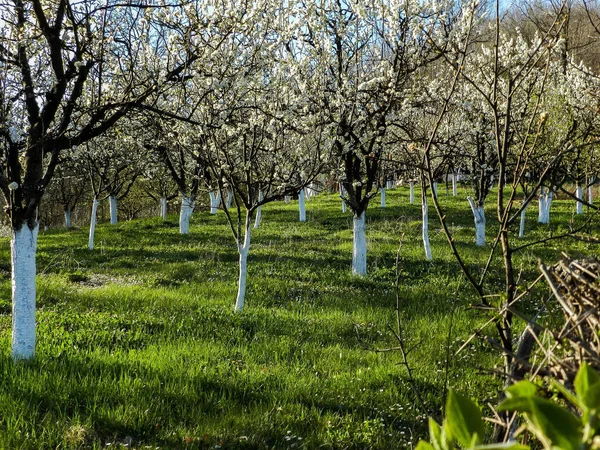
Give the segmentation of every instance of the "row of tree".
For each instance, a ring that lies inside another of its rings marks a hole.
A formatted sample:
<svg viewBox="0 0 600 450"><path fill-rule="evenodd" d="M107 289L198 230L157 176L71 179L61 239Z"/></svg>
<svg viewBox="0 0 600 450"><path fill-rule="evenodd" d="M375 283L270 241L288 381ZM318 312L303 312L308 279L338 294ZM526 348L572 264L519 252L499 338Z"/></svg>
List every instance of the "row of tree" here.
<svg viewBox="0 0 600 450"><path fill-rule="evenodd" d="M585 12L592 31L597 24L593 7L562 4L545 8L547 14L534 32L506 29L499 9L473 1L320 0L316 2L193 0L182 2L159 0L145 2L42 0L11 0L0 5L0 184L12 228L13 356L17 359L33 357L35 346L35 263L39 206L52 181L61 184L91 173L94 202L89 245L92 249L97 202L107 196L112 208L140 176L154 184L153 189L163 204L173 195L173 183L181 197L180 231L186 234L200 188L209 190L213 208L223 208L240 254L240 275L236 311L243 309L246 271L252 223L259 221L262 204L300 194L319 176L334 180L354 219L353 273L366 275L366 212L370 202L389 178L401 176L422 186L424 219L428 192L457 259L483 301L489 293L485 285L487 267L479 279L468 269L455 245L434 185L446 175L469 174L476 192L470 200L480 245L485 243L484 201L493 185L498 189L497 215L500 231L491 248L501 247L506 275L506 302L511 304L518 292L511 258L515 251L512 232L531 200L542 194L546 200L569 182L590 184L598 171L593 157L597 141L598 77L571 48L570 19ZM498 325L504 346L513 346L508 315ZM67 213L82 191L76 184L64 206ZM583 203L580 187L573 195Z"/></svg>

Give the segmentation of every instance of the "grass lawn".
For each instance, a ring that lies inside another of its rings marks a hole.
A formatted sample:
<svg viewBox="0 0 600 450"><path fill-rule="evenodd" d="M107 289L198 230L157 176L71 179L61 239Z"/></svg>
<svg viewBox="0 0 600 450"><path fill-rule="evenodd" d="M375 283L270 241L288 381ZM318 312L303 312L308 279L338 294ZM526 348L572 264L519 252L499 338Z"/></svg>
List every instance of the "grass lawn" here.
<svg viewBox="0 0 600 450"><path fill-rule="evenodd" d="M323 194L307 202L307 223L298 223L297 203L275 203L263 207L262 225L253 234L249 260L247 303L244 313L233 314L237 278L237 252L223 213L195 212L189 235L179 236L176 215L165 223L157 218L97 227L95 251L87 250L87 228L67 232L58 229L40 233L38 251L38 344L35 362L14 364L10 358L10 244L7 238L0 240L0 448L20 449L121 448L365 449L409 448L427 434L427 417L417 402L399 351L377 352L398 345L390 329L396 326L395 259L401 234L405 234L400 263L400 315L416 386L430 411L441 411L445 384L481 401L495 398L501 383L490 374L501 357L478 337L458 355L453 354L488 316L467 306L474 300L473 291L462 276L430 207L433 262L425 261L420 236L420 204L409 205L407 187L387 191L387 209L374 200L368 212L369 275L363 279L351 277L351 215L342 213L338 196ZM459 246L471 268L484 265L488 250L475 247L473 220L462 190L458 197L440 196ZM516 259L524 281L535 276L538 257L552 264L566 250L573 256L598 254L597 245L569 239L528 248ZM529 207L526 240L558 232L583 219L573 216L574 202L557 199L553 204L550 226L537 226L537 204ZM543 289L539 289L522 307L533 311ZM492 285L502 281L502 272L493 272ZM488 210L489 236L493 233L492 209ZM597 234L598 225L587 231Z"/></svg>

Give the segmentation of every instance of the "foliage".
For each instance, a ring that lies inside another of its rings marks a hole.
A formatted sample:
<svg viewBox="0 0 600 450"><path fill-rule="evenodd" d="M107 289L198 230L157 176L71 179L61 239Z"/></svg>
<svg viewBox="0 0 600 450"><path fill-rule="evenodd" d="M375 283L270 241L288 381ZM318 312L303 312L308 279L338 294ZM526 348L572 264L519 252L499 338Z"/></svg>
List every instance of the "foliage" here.
<svg viewBox="0 0 600 450"><path fill-rule="evenodd" d="M545 450L574 450L592 448L598 448L600 437L600 375L584 363L580 369L575 380L575 394L556 382L552 382L556 392L568 402L570 406L562 406L557 401L544 398L540 395L538 386L531 381L523 380L506 389L507 398L499 406L497 410L520 413L525 417L525 429L535 436ZM483 445L483 436L484 426L480 409L473 401L452 391L449 396L446 406L446 417L441 427L431 418L429 425L431 444L421 440L416 450L449 450L457 448L482 449L527 449L531 447L512 440L508 442L488 445ZM573 406L581 413L577 417L571 410Z"/></svg>

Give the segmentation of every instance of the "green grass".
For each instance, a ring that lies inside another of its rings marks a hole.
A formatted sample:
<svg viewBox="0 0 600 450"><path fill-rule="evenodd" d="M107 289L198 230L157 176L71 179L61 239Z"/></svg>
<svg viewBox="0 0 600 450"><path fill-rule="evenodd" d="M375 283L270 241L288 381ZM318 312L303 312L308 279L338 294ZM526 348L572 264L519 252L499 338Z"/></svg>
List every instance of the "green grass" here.
<svg viewBox="0 0 600 450"><path fill-rule="evenodd" d="M36 361L17 365L10 360L10 244L5 238L0 246L0 448L23 449L56 448L265 448L384 449L409 447L427 434L427 417L419 410L399 352L375 352L398 344L389 329L395 326L395 256L401 234L405 234L400 263L401 318L417 386L431 411L442 410L447 344L453 354L488 317L467 307L475 299L450 252L432 210L430 232L434 261L424 261L420 235L420 206L408 204L408 189L389 190L385 210L374 201L368 213L369 275L362 280L351 276L351 216L342 214L338 197L324 194L307 203L307 223L297 223L297 204L278 203L264 206L262 227L252 233L246 311L233 314L237 275L237 253L223 214L194 213L190 235L179 236L175 215L165 224L157 218L97 227L96 250L87 251L87 229L69 231L53 230L40 234L38 256L38 345ZM501 358L479 338L449 362L448 385L480 400L493 399L502 383L488 374ZM474 269L484 263L487 251L475 247L471 215L463 192L456 198L441 196L459 246ZM596 254L598 249L580 241L562 241L527 250L517 261L525 279L534 276L538 257L552 262L567 248L573 255ZM559 200L554 202L550 228L556 233L582 218L572 217L573 203ZM528 213L528 240L548 234L548 226L537 226L534 204ZM493 272L492 285L502 282L502 273ZM534 309L539 293L525 307Z"/></svg>

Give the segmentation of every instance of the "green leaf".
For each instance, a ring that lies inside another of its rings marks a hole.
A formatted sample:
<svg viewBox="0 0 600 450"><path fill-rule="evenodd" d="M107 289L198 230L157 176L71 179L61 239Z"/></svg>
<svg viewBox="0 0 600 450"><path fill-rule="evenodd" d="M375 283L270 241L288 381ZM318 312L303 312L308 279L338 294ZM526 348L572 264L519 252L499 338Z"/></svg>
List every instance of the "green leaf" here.
<svg viewBox="0 0 600 450"><path fill-rule="evenodd" d="M531 397L537 395L538 390L537 386L533 383L527 380L523 380L516 383L510 386L505 390L509 398L520 397Z"/></svg>
<svg viewBox="0 0 600 450"><path fill-rule="evenodd" d="M570 412L551 401L537 397L530 397L531 407L531 411L527 416L533 426L555 446L563 450L577 450L581 441L581 423L579 419Z"/></svg>
<svg viewBox="0 0 600 450"><path fill-rule="evenodd" d="M477 434L476 443L481 443L484 433L484 427L479 407L471 400L450 390L446 407L446 422L451 438L455 438L462 447L470 447L472 442L473 436Z"/></svg>
<svg viewBox="0 0 600 450"><path fill-rule="evenodd" d="M497 410L500 411L514 411L524 413L530 413L532 406L530 399L532 397L516 397L507 399L498 405Z"/></svg>
<svg viewBox="0 0 600 450"><path fill-rule="evenodd" d="M423 440L420 440L415 450L435 450L433 446L429 443Z"/></svg>
<svg viewBox="0 0 600 450"><path fill-rule="evenodd" d="M499 443L484 445L475 446L474 450L529 450L529 446L514 441L511 442Z"/></svg>
<svg viewBox="0 0 600 450"><path fill-rule="evenodd" d="M448 445L445 441L445 433L442 432L442 429L438 423L433 419L429 417L429 426L430 440L435 450L449 450Z"/></svg>
<svg viewBox="0 0 600 450"><path fill-rule="evenodd" d="M580 368L574 382L575 391L580 402L586 407L590 409L596 409L600 408L600 375L595 371L585 362Z"/></svg>

